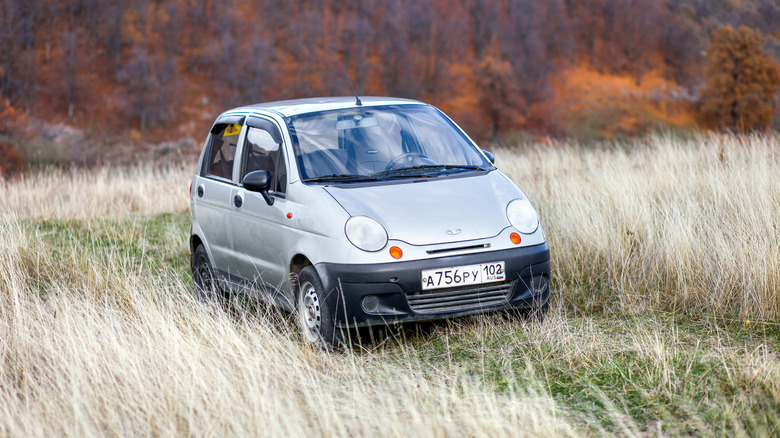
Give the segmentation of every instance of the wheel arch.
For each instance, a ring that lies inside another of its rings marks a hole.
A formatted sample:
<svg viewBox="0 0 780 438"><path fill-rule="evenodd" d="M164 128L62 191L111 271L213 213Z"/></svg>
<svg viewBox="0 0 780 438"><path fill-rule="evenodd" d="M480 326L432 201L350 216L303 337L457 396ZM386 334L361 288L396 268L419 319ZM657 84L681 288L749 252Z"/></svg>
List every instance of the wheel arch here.
<svg viewBox="0 0 780 438"><path fill-rule="evenodd" d="M194 253L198 246L203 245L203 242L201 238L197 234L193 234L190 238L190 251Z"/></svg>
<svg viewBox="0 0 780 438"><path fill-rule="evenodd" d="M308 266L312 266L314 264L306 256L300 253L296 253L292 258L290 262L289 267L290 280L293 292L294 292L297 285L297 277L301 270Z"/></svg>

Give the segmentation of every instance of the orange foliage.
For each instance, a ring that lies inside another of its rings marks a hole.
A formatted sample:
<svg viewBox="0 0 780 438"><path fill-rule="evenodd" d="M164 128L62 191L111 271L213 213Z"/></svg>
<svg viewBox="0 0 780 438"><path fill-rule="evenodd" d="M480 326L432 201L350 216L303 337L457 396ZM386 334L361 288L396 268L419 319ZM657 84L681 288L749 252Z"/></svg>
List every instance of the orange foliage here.
<svg viewBox="0 0 780 438"><path fill-rule="evenodd" d="M438 0L365 2L360 0L324 0L316 2L266 0L261 7L251 2L225 4L211 0L142 0L73 2L39 0L35 15L3 21L7 28L0 41L0 65L8 71L0 75L0 95L33 117L124 134L137 129L139 139L200 135L219 111L239 105L273 100L352 93L330 53L338 55L359 94L398 96L428 101L442 108L467 130L485 139L520 129L536 133L602 137L638 134L655 127L693 127L689 92L676 84L698 85L701 44L685 15L671 11L678 6L651 0L525 0ZM12 12L25 0L10 0L0 7L0 17Z"/></svg>
<svg viewBox="0 0 780 438"><path fill-rule="evenodd" d="M478 134L489 124L484 115L479 98L479 90L474 75L473 69L469 66L462 63L456 63L447 67L453 80L454 88L458 92L453 92L441 98L438 106L465 130L473 135Z"/></svg>
<svg viewBox="0 0 780 438"><path fill-rule="evenodd" d="M501 57L501 52L498 44L494 39L483 58L476 67L478 78L478 95L480 106L487 116L491 130L492 137L496 138L500 132L519 126L523 121L523 111L526 106L513 73L511 63Z"/></svg>
<svg viewBox="0 0 780 438"><path fill-rule="evenodd" d="M0 98L0 133L4 133L12 131L20 124L24 121L24 115L22 114L13 107L8 99ZM0 67L0 79L3 75L3 69Z"/></svg>
<svg viewBox="0 0 780 438"><path fill-rule="evenodd" d="M775 111L774 102L780 86L780 64L765 50L766 40L758 31L742 26L736 31L730 26L723 26L713 33L713 42L707 54L710 62L707 74L707 83L701 95L702 113L705 123L713 128L737 131L763 130L769 125Z"/></svg>
<svg viewBox="0 0 780 438"><path fill-rule="evenodd" d="M695 124L692 112L691 98L683 88L664 78L656 71L647 72L638 86L633 75L600 73L585 66L576 66L564 71L554 80L555 98L551 104L553 113L563 134L580 137L593 138L611 138L617 136L628 136L639 135L651 129L664 128L693 128Z"/></svg>
<svg viewBox="0 0 780 438"><path fill-rule="evenodd" d="M13 145L5 143L0 143L0 177L13 174L20 170L24 165L25 161L23 157Z"/></svg>

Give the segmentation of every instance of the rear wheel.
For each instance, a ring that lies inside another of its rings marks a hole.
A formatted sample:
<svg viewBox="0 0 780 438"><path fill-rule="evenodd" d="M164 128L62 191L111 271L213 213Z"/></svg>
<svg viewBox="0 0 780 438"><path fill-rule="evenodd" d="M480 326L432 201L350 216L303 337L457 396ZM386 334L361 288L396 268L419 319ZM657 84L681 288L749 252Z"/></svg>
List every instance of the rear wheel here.
<svg viewBox="0 0 780 438"><path fill-rule="evenodd" d="M212 302L220 304L227 302L227 296L220 288L215 274L213 266L203 245L199 245L192 254L191 261L191 268L192 276L198 298L204 302Z"/></svg>
<svg viewBox="0 0 780 438"><path fill-rule="evenodd" d="M322 284L316 271L312 266L308 266L300 271L296 287L297 307L297 320L303 339L317 347L329 350L344 346L343 330L335 327L334 318L334 313L327 301Z"/></svg>

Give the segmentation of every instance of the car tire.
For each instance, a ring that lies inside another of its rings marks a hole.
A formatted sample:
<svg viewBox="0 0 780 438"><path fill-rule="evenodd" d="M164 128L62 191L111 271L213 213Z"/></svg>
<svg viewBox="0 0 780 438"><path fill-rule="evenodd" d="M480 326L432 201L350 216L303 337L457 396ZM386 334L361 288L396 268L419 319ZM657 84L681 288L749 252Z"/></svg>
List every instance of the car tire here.
<svg viewBox="0 0 780 438"><path fill-rule="evenodd" d="M301 270L297 277L296 286L296 297L297 305L296 320L302 337L307 343L328 351L344 347L345 343L344 329L336 328L334 320L335 313L326 299L326 295L319 276L313 266L307 266Z"/></svg>
<svg viewBox="0 0 780 438"><path fill-rule="evenodd" d="M213 266L203 245L199 245L192 254L191 259L191 272L197 296L199 300L205 303L214 303L222 305L228 302L227 295L223 292L218 283Z"/></svg>

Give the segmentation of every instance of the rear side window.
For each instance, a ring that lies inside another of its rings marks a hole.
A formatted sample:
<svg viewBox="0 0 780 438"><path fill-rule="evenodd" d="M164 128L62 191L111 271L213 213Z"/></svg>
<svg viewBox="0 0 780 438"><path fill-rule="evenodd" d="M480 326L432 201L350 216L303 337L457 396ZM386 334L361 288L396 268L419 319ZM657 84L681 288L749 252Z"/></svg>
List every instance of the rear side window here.
<svg viewBox="0 0 780 438"><path fill-rule="evenodd" d="M241 130L241 125L237 124L226 124L222 125L217 125L212 131L212 136L208 161L208 167L206 174L223 178L230 180L232 177L234 160L235 158L239 134Z"/></svg>

